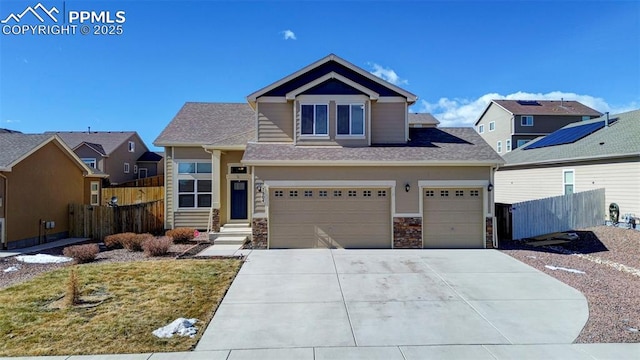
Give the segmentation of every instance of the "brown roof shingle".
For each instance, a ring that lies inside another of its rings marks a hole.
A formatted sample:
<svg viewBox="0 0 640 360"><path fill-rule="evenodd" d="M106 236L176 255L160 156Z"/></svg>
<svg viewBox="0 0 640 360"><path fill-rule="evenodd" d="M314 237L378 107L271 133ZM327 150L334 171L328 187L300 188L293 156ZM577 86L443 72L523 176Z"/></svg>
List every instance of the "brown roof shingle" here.
<svg viewBox="0 0 640 360"><path fill-rule="evenodd" d="M601 113L577 101L557 100L492 100L496 103L515 115L569 115L578 116L582 115L587 116L601 116Z"/></svg>

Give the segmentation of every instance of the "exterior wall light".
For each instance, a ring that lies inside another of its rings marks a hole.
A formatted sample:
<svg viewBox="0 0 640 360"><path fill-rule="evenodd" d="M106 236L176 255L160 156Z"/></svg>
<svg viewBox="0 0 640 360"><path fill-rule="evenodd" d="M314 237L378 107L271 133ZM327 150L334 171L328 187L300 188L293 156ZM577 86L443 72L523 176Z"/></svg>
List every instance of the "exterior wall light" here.
<svg viewBox="0 0 640 360"><path fill-rule="evenodd" d="M406 183L405 187L405 191L408 192L410 191L411 187L409 183Z"/></svg>
<svg viewBox="0 0 640 360"><path fill-rule="evenodd" d="M493 189L493 186L490 182L487 188L487 189L490 193Z"/></svg>

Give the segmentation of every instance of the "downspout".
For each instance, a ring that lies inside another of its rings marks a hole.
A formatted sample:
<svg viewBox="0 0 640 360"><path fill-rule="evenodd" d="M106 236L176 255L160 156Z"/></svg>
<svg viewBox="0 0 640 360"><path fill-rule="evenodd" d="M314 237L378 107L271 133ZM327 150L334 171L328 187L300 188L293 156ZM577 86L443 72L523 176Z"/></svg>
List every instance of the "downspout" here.
<svg viewBox="0 0 640 360"><path fill-rule="evenodd" d="M494 249L498 249L497 227L496 221L495 210L495 196L493 196L493 206L491 214L492 214L492 225L493 229L492 234L493 239L492 240ZM496 167L492 167L491 176L491 182L494 186L494 192L495 190L495 172L499 170L500 165L496 163Z"/></svg>
<svg viewBox="0 0 640 360"><path fill-rule="evenodd" d="M8 185L8 178L4 175L0 173L0 178L1 176L4 180L3 204L4 222L2 230L6 235L7 231L6 230L8 221L7 220L8 213L6 209L7 209L7 205ZM6 238L6 236L1 236L4 234L0 234L0 238L2 239L2 243L0 245L0 249L5 250L7 249Z"/></svg>

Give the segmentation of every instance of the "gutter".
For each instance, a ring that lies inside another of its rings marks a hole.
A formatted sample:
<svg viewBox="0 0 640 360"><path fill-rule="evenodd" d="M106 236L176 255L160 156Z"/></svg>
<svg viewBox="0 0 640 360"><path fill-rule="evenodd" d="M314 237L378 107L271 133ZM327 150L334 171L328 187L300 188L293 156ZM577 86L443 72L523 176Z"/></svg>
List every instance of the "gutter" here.
<svg viewBox="0 0 640 360"><path fill-rule="evenodd" d="M7 219L8 213L6 209L7 209L7 205L8 185L8 178L4 175L0 173L0 178L1 176L4 180L4 197L3 201L4 217L4 225L2 230L6 235ZM7 249L6 238L6 236L1 236L4 235L0 233L0 239L1 237L2 241L0 244L0 249L5 250Z"/></svg>
<svg viewBox="0 0 640 360"><path fill-rule="evenodd" d="M498 228L496 223L495 204L495 196L493 196L492 222L493 231L492 232L492 241L494 249L498 249L499 244L498 240L497 231ZM495 190L495 176L496 170L497 172L500 167L499 163L495 165L497 166L493 167L492 166L491 177L491 182L494 186L494 192Z"/></svg>
<svg viewBox="0 0 640 360"><path fill-rule="evenodd" d="M475 167L480 166L498 166L501 164L495 161L475 162L468 162L462 161L458 162L452 161L454 162L412 161L390 161L386 162L382 161L371 161L327 160L317 161L311 160L243 160L243 164L250 166L471 166Z"/></svg>

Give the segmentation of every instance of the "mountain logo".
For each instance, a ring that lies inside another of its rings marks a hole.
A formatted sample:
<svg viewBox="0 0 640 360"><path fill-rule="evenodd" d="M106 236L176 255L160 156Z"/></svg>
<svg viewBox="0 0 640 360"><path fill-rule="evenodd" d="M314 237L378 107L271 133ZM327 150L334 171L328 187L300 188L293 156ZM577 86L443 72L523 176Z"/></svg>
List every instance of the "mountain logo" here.
<svg viewBox="0 0 640 360"><path fill-rule="evenodd" d="M40 16L42 15L37 11L39 11L47 16L52 20L57 23L58 21L56 17L52 14L59 14L59 10L55 7L52 7L49 11L42 3L38 3L38 4L32 7L31 6L27 7L24 11L18 14L14 13L9 14L4 20L0 21L0 23L5 24L12 20L16 23L20 23L23 17L30 13L35 17L42 23L46 22L45 21L44 15Z"/></svg>

